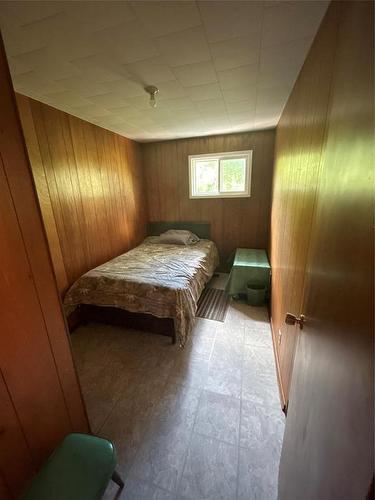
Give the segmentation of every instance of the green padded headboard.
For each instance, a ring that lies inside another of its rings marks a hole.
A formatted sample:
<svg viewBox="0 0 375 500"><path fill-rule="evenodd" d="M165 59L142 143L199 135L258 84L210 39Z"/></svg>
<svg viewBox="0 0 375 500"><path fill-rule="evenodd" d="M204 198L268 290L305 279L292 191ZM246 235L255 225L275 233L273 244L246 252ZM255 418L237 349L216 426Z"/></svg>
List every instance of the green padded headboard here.
<svg viewBox="0 0 375 500"><path fill-rule="evenodd" d="M157 221L153 222L149 222L148 227L148 236L158 236L162 233L168 230L173 229L184 230L188 230L192 232L202 239L211 239L210 223L206 222L184 221Z"/></svg>

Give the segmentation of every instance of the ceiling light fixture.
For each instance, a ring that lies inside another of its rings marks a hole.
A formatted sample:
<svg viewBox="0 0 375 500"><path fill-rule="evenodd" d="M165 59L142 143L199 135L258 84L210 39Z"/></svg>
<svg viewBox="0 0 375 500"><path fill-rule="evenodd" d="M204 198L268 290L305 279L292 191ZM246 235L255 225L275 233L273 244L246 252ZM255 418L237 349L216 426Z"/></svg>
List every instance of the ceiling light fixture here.
<svg viewBox="0 0 375 500"><path fill-rule="evenodd" d="M151 107L155 108L157 107L156 96L159 92L159 89L156 87L152 85L148 86L147 85L144 89L150 96L150 98L149 103Z"/></svg>

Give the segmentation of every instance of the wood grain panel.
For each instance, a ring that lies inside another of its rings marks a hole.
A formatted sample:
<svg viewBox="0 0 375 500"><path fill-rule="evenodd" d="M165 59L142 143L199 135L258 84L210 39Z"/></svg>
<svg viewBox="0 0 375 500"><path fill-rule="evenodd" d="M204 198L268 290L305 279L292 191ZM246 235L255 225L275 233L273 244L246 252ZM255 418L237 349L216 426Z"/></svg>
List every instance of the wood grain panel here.
<svg viewBox="0 0 375 500"><path fill-rule="evenodd" d="M3 494L0 480L0 499L7 498L11 498L11 491L18 493L22 490L22 484L18 489L17 484L20 479L30 477L35 471L35 467L32 461L31 454L20 424L3 376L0 371L0 433L0 479L3 478Z"/></svg>
<svg viewBox="0 0 375 500"><path fill-rule="evenodd" d="M374 455L374 237L373 229L374 183L374 12L374 2L343 1L333 2L329 8L327 19L317 36L321 38L328 32L337 32L331 80L326 82L330 89L325 139L321 157L318 191L307 268L303 312L307 318L298 342L280 467L279 500L326 500L337 499L354 500L367 498L369 487L373 479Z"/></svg>
<svg viewBox="0 0 375 500"><path fill-rule="evenodd" d="M124 252L138 244L145 237L147 210L140 144L103 129L19 94L17 99L34 177L60 292L64 293L69 285L86 271Z"/></svg>
<svg viewBox="0 0 375 500"><path fill-rule="evenodd" d="M277 128L275 150L275 162L271 222L271 242L270 247L272 271L272 326L279 370L279 378L283 403L287 403L293 366L296 342L298 334L297 327L284 324L285 313L301 314L306 265L310 241L310 232L316 199L322 150L324 143L331 82L336 43L337 26L335 20L336 12L330 9L324 20L286 106Z"/></svg>
<svg viewBox="0 0 375 500"><path fill-rule="evenodd" d="M150 221L165 220L197 220L210 222L212 237L218 246L223 263L236 247L268 248L269 219L274 147L274 130L258 132L212 136L144 144L142 146L147 188L149 215ZM250 198L214 199L189 199L189 190L188 155L253 149L252 189Z"/></svg>
<svg viewBox="0 0 375 500"><path fill-rule="evenodd" d="M71 355L69 341L36 195L4 52L0 51L0 169L0 259L2 263L0 274L0 301L2 306L0 352L0 386L2 431L0 435L1 477L14 496L18 496L25 482L32 472L51 452L59 441L70 431L88 431L88 424Z"/></svg>

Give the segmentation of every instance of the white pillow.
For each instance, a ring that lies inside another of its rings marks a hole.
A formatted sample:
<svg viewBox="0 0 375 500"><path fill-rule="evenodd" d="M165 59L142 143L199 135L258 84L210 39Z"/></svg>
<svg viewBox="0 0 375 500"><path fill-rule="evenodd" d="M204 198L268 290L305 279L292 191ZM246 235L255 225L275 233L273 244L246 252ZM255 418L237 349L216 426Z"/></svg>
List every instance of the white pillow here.
<svg viewBox="0 0 375 500"><path fill-rule="evenodd" d="M187 230L168 230L160 235L159 239L159 243L168 244L187 245L191 245L196 243L200 240L195 234Z"/></svg>

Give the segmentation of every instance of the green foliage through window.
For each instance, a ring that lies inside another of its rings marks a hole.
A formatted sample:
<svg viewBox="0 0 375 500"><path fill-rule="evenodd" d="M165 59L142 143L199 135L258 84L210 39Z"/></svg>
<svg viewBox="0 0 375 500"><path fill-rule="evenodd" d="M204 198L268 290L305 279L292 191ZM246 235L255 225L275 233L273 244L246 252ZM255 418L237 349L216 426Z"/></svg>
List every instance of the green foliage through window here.
<svg viewBox="0 0 375 500"><path fill-rule="evenodd" d="M237 192L245 190L246 178L246 161L243 157L238 159L222 159L220 162L220 191L229 192Z"/></svg>
<svg viewBox="0 0 375 500"><path fill-rule="evenodd" d="M216 197L250 196L251 165L252 151L240 151L233 153L223 153L191 156L189 157L190 179L190 195L192 198L199 197L203 198Z"/></svg>

